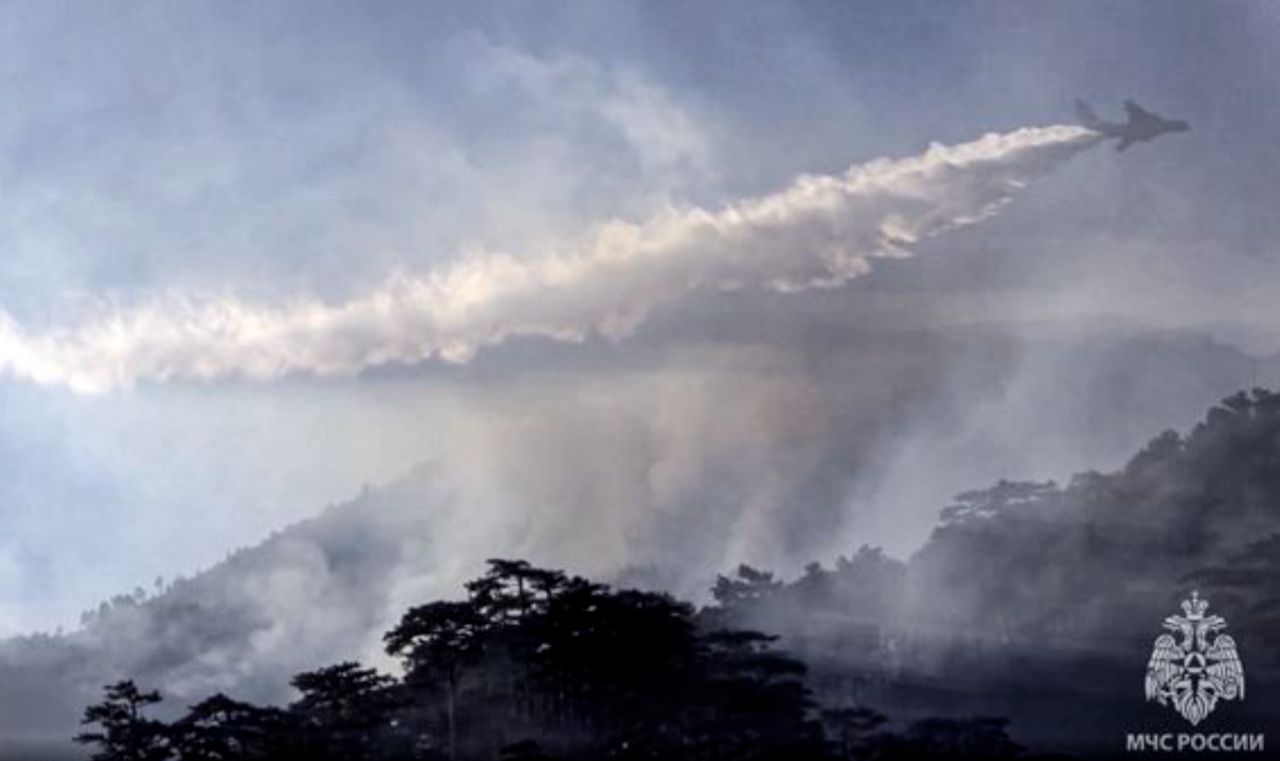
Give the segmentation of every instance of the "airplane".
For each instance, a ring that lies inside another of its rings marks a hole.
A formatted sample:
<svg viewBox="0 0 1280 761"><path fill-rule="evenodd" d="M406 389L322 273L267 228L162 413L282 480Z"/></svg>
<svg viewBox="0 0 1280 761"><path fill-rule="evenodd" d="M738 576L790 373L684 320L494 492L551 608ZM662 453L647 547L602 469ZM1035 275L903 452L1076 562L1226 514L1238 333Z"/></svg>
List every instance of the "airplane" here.
<svg viewBox="0 0 1280 761"><path fill-rule="evenodd" d="M1116 150L1121 152L1135 142L1149 141L1162 134L1189 131L1190 127L1186 121L1166 119L1144 109L1132 100L1124 100L1128 122L1122 123L1105 121L1099 118L1093 108L1083 100L1077 99L1075 103L1077 116L1081 125L1109 137L1120 137Z"/></svg>

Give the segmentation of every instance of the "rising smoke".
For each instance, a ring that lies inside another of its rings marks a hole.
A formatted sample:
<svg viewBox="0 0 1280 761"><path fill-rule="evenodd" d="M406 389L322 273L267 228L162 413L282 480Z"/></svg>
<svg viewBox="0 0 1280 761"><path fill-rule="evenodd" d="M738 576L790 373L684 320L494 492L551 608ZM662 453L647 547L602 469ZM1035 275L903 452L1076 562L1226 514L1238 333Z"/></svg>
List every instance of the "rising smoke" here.
<svg viewBox="0 0 1280 761"><path fill-rule="evenodd" d="M652 335L638 334L627 350L646 358L639 370L594 372L591 357L578 356L549 379L546 371L504 373L443 393L432 387L445 443L426 470L268 541L146 605L126 605L65 638L12 640L0 647L0 703L0 734L17 726L65 738L78 712L102 684L129 674L181 701L217 690L256 700L279 701L289 673L350 656L376 662L378 635L405 606L451 592L488 555L516 556L626 583L650 583L689 596L701 596L714 573L746 561L794 574L800 562L850 550L847 492L909 421L942 417L957 368L980 365L978 387L994 387L1009 363L950 335L857 330L842 317L836 330L821 329L794 311L806 300L839 295L831 291L790 299L780 321L800 331L786 340L702 341L676 326L686 340L655 350ZM915 158L860 164L841 176L800 178L780 193L710 210L670 212L640 225L610 224L569 253L552 256L478 256L419 278L400 278L375 293L336 307L310 302L272 308L172 299L114 312L78 327L36 334L0 316L0 370L19 378L88 393L167 379L242 377L266 379L290 372L349 375L383 362L466 361L477 348L522 335L579 341L593 333L624 337L655 307L687 295L739 288L797 290L836 286L866 273L877 257L904 257L912 242L990 217L1035 178L1094 143L1095 135L1077 127L1021 129L953 147L935 146ZM940 504L926 497L900 520L922 530ZM857 541L883 539L860 531Z"/></svg>
<svg viewBox="0 0 1280 761"><path fill-rule="evenodd" d="M839 176L802 176L776 194L738 201L716 212L698 208L668 211L642 223L611 222L562 252L519 256L496 253L477 254L421 276L396 276L376 291L335 306L307 298L276 307L172 295L129 308L109 310L82 325L32 332L0 310L0 372L24 381L97 393L146 381L234 377L263 380L297 372L319 375L350 375L385 363L413 363L433 358L465 363L481 347L524 335L579 342L594 332L615 339L626 336L657 305L696 291L768 288L784 291L836 286L869 272L873 259L906 256L909 244L992 216L1032 180L1096 141L1097 134L1080 127L1060 125L993 134L956 146L934 145L916 157L859 164Z"/></svg>
<svg viewBox="0 0 1280 761"><path fill-rule="evenodd" d="M1175 343L1034 341L1034 346L949 325L889 326L848 313L868 283L786 298L767 293L696 299L658 313L628 344L625 367L611 351L541 351L555 359L487 376L479 370L502 349L459 371L465 384L428 383L441 450L424 455L433 465L281 534L147 603L122 605L66 637L10 640L0 648L0 731L69 736L78 713L104 683L129 675L163 689L177 705L215 691L260 701L285 701L288 674L348 657L379 664L378 636L406 606L453 593L488 555L520 557L621 583L651 585L701 600L713 575L744 561L796 576L803 562L851 552L862 542L888 543L895 554L917 547L949 494L1003 477L1062 475L1082 463L1075 450L1088 446L1088 464L1111 468L1143 438L1256 376L1256 367ZM376 361L408 361L438 354L448 339L470 349L511 336L583 337L597 330L620 336L653 306L689 293L741 287L804 289L845 282L918 239L984 219L1038 175L1093 143L1090 133L1066 126L1013 132L899 161L872 162L837 178L804 178L775 196L738 203L723 211L673 213L639 226L614 225L569 258L480 258L346 305L254 310L238 305L151 305L75 331L31 336L10 321L0 332L0 354L12 374L36 357L58 373L27 378L93 392L144 380L235 375L267 378L288 371L355 373ZM712 340L694 334L709 321L700 309L721 313ZM838 301L838 321L805 309ZM451 295L452 313L422 294Z"/></svg>

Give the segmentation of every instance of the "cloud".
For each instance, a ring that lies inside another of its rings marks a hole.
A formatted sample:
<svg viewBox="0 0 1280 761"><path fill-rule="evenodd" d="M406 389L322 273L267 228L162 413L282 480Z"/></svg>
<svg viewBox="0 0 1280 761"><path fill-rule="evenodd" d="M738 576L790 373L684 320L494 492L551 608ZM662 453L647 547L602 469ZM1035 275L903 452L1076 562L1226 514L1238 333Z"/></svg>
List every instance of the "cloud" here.
<svg viewBox="0 0 1280 761"><path fill-rule="evenodd" d="M867 273L876 258L908 256L906 247L922 239L978 222L996 213L1033 179L1096 141L1096 134L1082 128L1060 125L993 134L957 146L934 145L916 157L858 164L839 176L802 176L778 193L734 202L715 212L704 208L671 209L641 223L611 222L561 251L522 255L480 251L418 276L398 275L368 294L336 305L308 297L277 306L250 305L235 299L204 300L175 294L134 306L104 308L86 323L32 332L0 312L0 372L21 380L91 393L129 386L141 381L208 380L230 377L265 380L296 372L321 376L351 375L385 363L416 363L433 358L465 363L481 347L521 336L580 342L593 333L622 339L656 306L695 292L765 287L784 291L836 286Z"/></svg>

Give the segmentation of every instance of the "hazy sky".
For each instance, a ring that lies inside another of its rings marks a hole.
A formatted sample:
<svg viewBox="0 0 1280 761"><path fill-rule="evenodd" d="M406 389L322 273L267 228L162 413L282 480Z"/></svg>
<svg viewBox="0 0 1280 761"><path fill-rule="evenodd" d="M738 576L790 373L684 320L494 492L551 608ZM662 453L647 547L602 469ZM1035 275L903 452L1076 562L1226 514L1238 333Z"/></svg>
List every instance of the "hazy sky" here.
<svg viewBox="0 0 1280 761"><path fill-rule="evenodd" d="M1126 96L1191 123L1194 131L1117 154L1104 146L1069 163L983 227L920 245L921 258L874 273L847 292L850 309L877 299L959 322L1118 320L1132 324L1205 328L1261 352L1280 349L1275 279L1280 178L1280 12L1273 3L1152 2L618 3L13 3L0 8L0 252L0 308L26 330L55 330L103 310L178 294L273 304L304 298L340 304L400 275L418 274L483 249L522 257L615 219L639 222L670 208L708 207L784 188L802 173L838 173L857 161L916 154L932 142L959 143L988 131L1069 122L1075 96L1114 116ZM228 551L447 450L477 403L476 376L428 365L349 378L152 383L92 396L0 378L0 633L65 624L102 597L206 566ZM593 361L593 371L627 377L653 369L621 343ZM760 323L803 322L804 297L776 296ZM483 372L486 389L547 360L522 356ZM707 314L692 309L647 341L699 331Z"/></svg>

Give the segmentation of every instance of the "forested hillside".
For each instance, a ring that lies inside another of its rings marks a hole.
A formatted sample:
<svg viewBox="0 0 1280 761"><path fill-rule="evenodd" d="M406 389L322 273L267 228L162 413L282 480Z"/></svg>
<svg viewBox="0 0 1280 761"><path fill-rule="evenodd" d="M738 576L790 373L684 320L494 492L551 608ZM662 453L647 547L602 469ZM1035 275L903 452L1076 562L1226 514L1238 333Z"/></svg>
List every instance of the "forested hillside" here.
<svg viewBox="0 0 1280 761"><path fill-rule="evenodd" d="M700 610L663 594L616 589L518 561L496 561L456 599L426 602L407 611L383 639L386 652L402 661L403 677L383 676L350 662L293 677L298 699L286 708L265 708L215 695L168 722L132 719L132 706L156 699L128 683L117 684L85 717L97 729L82 739L102 747L102 759L135 758L113 743L142 743L155 759L322 757L325 751L347 758L1001 758L1033 750L1104 756L1116 751L1117 736L1168 717L1142 700L1142 672L1162 619L1195 588L1230 622L1250 674L1250 703L1226 708L1211 720L1264 727L1280 661L1267 645L1279 634L1275 578L1280 537L1280 395L1259 389L1226 398L1186 435L1170 431L1157 436L1118 472L1077 474L1068 484L1003 482L959 495L944 511L929 542L905 562L866 546L828 568L816 563L793 581L745 565L713 586L714 603Z"/></svg>
<svg viewBox="0 0 1280 761"><path fill-rule="evenodd" d="M492 555L527 556L543 564L584 571L569 555L591 556L596 544L576 538L600 515L625 515L632 530L626 545L648 576L598 564L591 573L604 581L635 579L703 602L716 573L745 558L732 551L732 526L761 488L779 502L756 528L789 547L793 563L853 553L857 544L832 543L840 524L876 512L924 537L943 499L921 496L969 488L995 476L1082 461L1108 463L1166 424L1190 425L1204 405L1225 391L1275 376L1275 363L1192 334L1041 336L1023 350L1001 330L971 327L932 336L892 333L870 342L848 338L847 325L833 322L823 330L850 342L835 353L801 350L800 359L820 377L824 411L821 440L801 442L821 456L786 461L803 476L775 495L777 470L752 471L754 460L702 459L702 434L730 437L715 415L698 415L699 432L676 447L657 475L678 474L700 485L679 504L664 504L636 515L634 504L609 504L610 473L599 475L606 489L564 493L576 480L552 489L578 507L475 504L441 463L430 464L282 530L198 574L119 596L90 612L78 628L0 640L0 757L17 738L65 743L84 705L96 699L102 685L129 676L165 690L170 708L219 690L262 704L288 701L290 676L343 658L383 658L377 640L407 606L448 593ZM911 594L891 598L943 615L946 602L961 607L934 625L942 642L996 625L1000 603L1015 617L1032 615L1016 595L974 585L939 601L919 579L931 573L948 585L981 578L979 565L959 545L1007 540L983 535L982 524L951 526L968 512L950 511L943 527L908 574L902 560L872 553L856 562L910 583ZM1123 576L1127 586L1144 582L1114 564L1140 553L1128 549L1183 529L1163 517L1166 507L1157 491L1145 492L1146 505L1096 506L1108 525L1093 532L1093 542L1115 544L1114 558L1086 569ZM1068 541L1082 541L1081 526L1050 534L1060 544L1056 565L1042 564L1044 579L989 569L1005 585L1025 584L1038 601L1039 584L1070 583L1084 596L1110 583L1095 575L1054 582L1049 575L1076 562ZM749 346L779 340L803 347L800 332L760 335L736 313L705 327ZM862 493L877 504L845 504L843 494L896 461L896 484L926 483L929 489ZM873 600L851 605L836 597L830 613L805 612L800 618L861 621L879 610ZM579 422L612 430L600 446L621 435L643 454L649 446L669 445L592 417ZM1159 594L1148 613L1165 615L1181 565L1151 579ZM700 397L726 414L753 399L717 388ZM884 362L863 363L864 353L891 349L903 361L892 378L883 378ZM535 554L512 539L534 515L541 543ZM958 504L1021 503L1016 485L990 498L972 495ZM1091 497L1069 485L1044 492L1046 505L1065 492L1090 511ZM627 484L647 484L652 467L642 459L628 464ZM1109 613L1065 606L1072 627ZM512 456L518 461L539 438L517 430ZM882 659L878 650L839 651L841 659ZM765 629L792 632L790 620L764 620ZM1097 482L1143 487L1114 473ZM1233 518L1221 524L1246 535L1247 529ZM1204 568L1236 562L1227 552ZM1170 548L1170 562L1195 559ZM981 563L1015 563L999 554ZM769 364L763 375L773 378L781 367ZM800 442L778 441L779 452ZM963 615L982 618L970 627ZM579 443L578 456L594 447Z"/></svg>
<svg viewBox="0 0 1280 761"><path fill-rule="evenodd" d="M806 665L774 647L774 637L757 631L720 628L714 610L697 615L692 607L661 594L615 589L519 561L491 560L488 573L466 585L466 599L433 601L410 609L383 639L386 651L402 660L403 676L397 679L349 661L295 676L292 682L300 697L285 708L256 706L221 694L210 695L170 722L147 714L163 698L128 681L108 686L104 700L87 708L79 741L94 747L99 761L134 759L197 761L237 759L585 759L850 759L1011 758L1019 752L1000 719L938 717L891 730L886 717L867 707L818 704L805 684Z"/></svg>
<svg viewBox="0 0 1280 761"><path fill-rule="evenodd" d="M993 712L1012 717L1015 735L1030 742L1088 752L1105 747L1126 730L1163 717L1157 708L1143 704L1141 675L1161 623L1191 591L1198 590L1231 625L1252 678L1249 705L1231 708L1242 722L1274 722L1262 708L1275 696L1280 657L1271 645L1280 633L1280 604L1275 593L1280 567L1280 395L1259 389L1226 398L1186 435L1169 430L1154 438L1118 472L1077 474L1068 484L999 482L990 488L964 493L941 512L939 524L927 544L904 563L867 547L827 568L814 563L801 578L786 583L749 566L720 579L715 590L727 623L780 633L781 641L812 664L819 694L913 713L939 710Z"/></svg>

